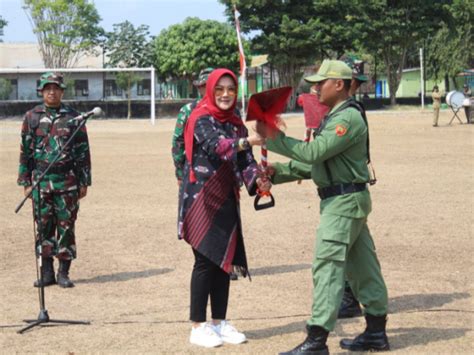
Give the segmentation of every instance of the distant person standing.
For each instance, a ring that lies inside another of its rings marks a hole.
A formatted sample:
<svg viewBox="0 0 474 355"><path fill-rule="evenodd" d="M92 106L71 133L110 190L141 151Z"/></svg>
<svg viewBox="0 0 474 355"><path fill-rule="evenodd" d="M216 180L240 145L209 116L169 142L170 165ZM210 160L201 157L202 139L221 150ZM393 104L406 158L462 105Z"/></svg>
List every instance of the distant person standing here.
<svg viewBox="0 0 474 355"><path fill-rule="evenodd" d="M39 185L40 191L40 197L35 189L32 194L35 208L34 218L37 226L36 245L37 256L42 256L43 286L56 284L53 263L53 255L59 259L59 267L57 277L57 282L60 287L67 288L75 286L69 278L69 271L72 260L76 258L75 223L79 207L79 200L87 195L87 190L91 183L91 169L90 154L87 131L84 125L77 133L69 145L64 149L59 158L52 166ZM70 137L79 121L72 119L80 114L74 110L61 103L65 87L62 74L49 72L42 75L37 89L43 97L43 104L37 106L26 113L23 121L21 133L21 146L18 185L23 186L25 195L29 194L35 181L56 157ZM42 281L38 280L34 283L34 287L40 287ZM42 206L36 207L40 201ZM41 223L37 222L41 215Z"/></svg>
<svg viewBox="0 0 474 355"><path fill-rule="evenodd" d="M441 101L442 94L440 93L437 85L436 84L433 88L432 92L433 108L433 127L438 127L439 111L440 111Z"/></svg>
<svg viewBox="0 0 474 355"><path fill-rule="evenodd" d="M470 98L472 97L472 93L469 86L470 85L464 84L463 89L463 93L465 97L466 100L470 100L467 102L468 103L463 105L464 107L466 117L468 125L470 122L470 112L472 108L471 107L471 102Z"/></svg>

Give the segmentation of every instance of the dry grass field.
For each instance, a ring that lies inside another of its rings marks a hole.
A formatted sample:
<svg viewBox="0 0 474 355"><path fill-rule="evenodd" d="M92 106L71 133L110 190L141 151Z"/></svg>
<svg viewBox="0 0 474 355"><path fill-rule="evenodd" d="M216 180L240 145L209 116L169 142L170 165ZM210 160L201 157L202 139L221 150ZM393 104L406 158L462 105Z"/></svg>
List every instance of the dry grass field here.
<svg viewBox="0 0 474 355"><path fill-rule="evenodd" d="M164 119L151 126L148 121L94 120L88 123L93 165L93 185L81 205L77 227L78 259L72 264L71 275L77 286L72 289L62 289L56 286L46 288L46 306L52 319L89 320L91 325L48 325L19 335L15 332L23 326L23 319L36 318L39 310L37 290L31 286L36 276L34 256L31 207L28 202L18 215L13 212L22 197L22 189L16 186L20 120L0 120L0 354L46 353L75 354L273 354L290 349L304 338L303 328L310 310L312 288L310 271L319 203L312 181L274 186L275 208L258 212L253 211L253 199L242 192L243 226L252 280L242 279L232 282L228 317L248 338L248 343L238 346L226 345L214 350L202 349L189 344L189 286L193 257L188 245L176 237L177 188L170 152L170 143L175 120ZM431 126L431 112L369 113L372 152L378 183L371 188L374 210L369 220L388 287L390 307L388 334L394 354L465 354L473 352L473 237L474 125L447 124L452 116L447 110L441 113L439 129ZM332 354L345 354L338 346L340 338L354 336L364 329L363 317L340 321L328 341ZM302 137L304 132L302 115L286 117L289 136ZM270 153L270 161L284 159Z"/></svg>

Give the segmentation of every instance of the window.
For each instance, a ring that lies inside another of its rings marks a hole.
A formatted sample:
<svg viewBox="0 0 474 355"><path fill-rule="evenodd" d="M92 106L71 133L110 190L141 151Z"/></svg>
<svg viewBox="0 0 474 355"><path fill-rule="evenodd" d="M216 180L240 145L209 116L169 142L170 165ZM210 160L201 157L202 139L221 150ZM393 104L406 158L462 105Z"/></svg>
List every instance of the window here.
<svg viewBox="0 0 474 355"><path fill-rule="evenodd" d="M142 81L138 82L137 87L137 95L142 96L150 95L151 91L151 80L149 79L143 79Z"/></svg>
<svg viewBox="0 0 474 355"><path fill-rule="evenodd" d="M17 100L18 98L18 80L16 79L9 79L11 86L11 91L9 97L10 100Z"/></svg>
<svg viewBox="0 0 474 355"><path fill-rule="evenodd" d="M117 84L115 80L105 80L105 96L122 96L122 89L118 88Z"/></svg>
<svg viewBox="0 0 474 355"><path fill-rule="evenodd" d="M75 96L87 96L89 95L88 88L88 80L75 80L74 84Z"/></svg>

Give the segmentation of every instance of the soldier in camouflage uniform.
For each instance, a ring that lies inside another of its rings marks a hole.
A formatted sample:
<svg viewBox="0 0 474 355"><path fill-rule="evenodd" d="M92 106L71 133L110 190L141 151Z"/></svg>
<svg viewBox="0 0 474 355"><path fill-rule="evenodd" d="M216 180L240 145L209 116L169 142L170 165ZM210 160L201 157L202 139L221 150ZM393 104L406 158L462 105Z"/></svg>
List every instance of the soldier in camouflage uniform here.
<svg viewBox="0 0 474 355"><path fill-rule="evenodd" d="M179 185L181 184L185 160L184 137L184 131L185 125L192 111L198 104L199 100L196 100L183 106L179 111L177 120L172 140L172 155L175 168L175 174ZM193 85L197 87L201 98L205 95L207 78L214 69L212 68L208 68L201 70L198 79L193 82Z"/></svg>
<svg viewBox="0 0 474 355"><path fill-rule="evenodd" d="M43 283L45 287L56 283L53 262L53 255L59 259L59 267L57 277L57 282L62 288L75 286L69 278L70 261L76 258L76 249L74 228L79 206L79 200L87 195L87 187L91 185L91 173L90 152L86 127L83 126L46 175L40 184L40 197L37 190L33 191L34 210L35 222L37 227L36 244L37 255L42 257ZM80 114L61 103L65 87L62 74L49 72L42 75L37 90L43 95L43 104L37 106L26 113L23 121L21 133L21 146L18 185L24 186L25 196L31 192L32 185L49 164L57 155L81 121L72 119ZM39 288L41 280L37 280L34 285ZM40 233L43 241L41 246L39 240ZM42 216L39 224L38 216Z"/></svg>

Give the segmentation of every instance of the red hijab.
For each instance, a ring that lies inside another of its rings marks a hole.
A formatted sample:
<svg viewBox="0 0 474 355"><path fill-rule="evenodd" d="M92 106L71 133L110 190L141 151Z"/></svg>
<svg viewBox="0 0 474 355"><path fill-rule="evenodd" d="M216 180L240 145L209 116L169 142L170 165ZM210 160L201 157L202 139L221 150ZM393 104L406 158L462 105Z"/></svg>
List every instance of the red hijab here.
<svg viewBox="0 0 474 355"><path fill-rule="evenodd" d="M209 76L206 85L206 94L193 111L187 121L184 134L185 142L185 150L186 158L190 165L190 181L195 182L196 181L194 172L192 168L192 160L194 137L194 131L196 122L204 116L211 116L222 123L229 122L235 125L243 125L241 118L235 113L235 109L237 101L237 95L235 98L233 105L227 110L222 110L216 105L216 101L214 93L215 88L219 80L226 75L230 76L233 80L238 91L238 82L234 73L228 69L220 68L214 70Z"/></svg>

